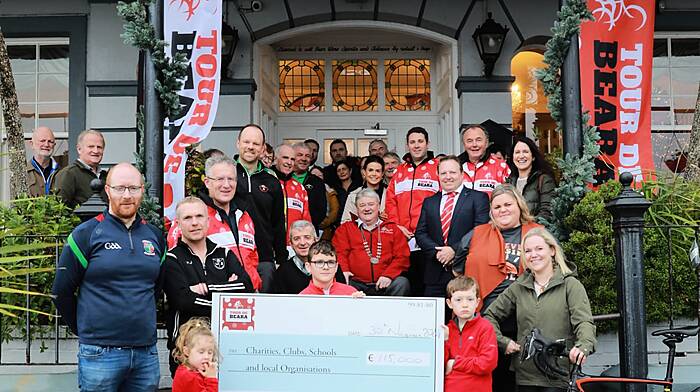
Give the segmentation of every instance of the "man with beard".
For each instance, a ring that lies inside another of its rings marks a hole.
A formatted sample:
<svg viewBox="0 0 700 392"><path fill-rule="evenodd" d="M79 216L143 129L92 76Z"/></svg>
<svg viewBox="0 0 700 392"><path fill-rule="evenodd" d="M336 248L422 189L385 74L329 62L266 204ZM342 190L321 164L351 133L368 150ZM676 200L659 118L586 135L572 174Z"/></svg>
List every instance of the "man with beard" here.
<svg viewBox="0 0 700 392"><path fill-rule="evenodd" d="M135 167L127 163L120 163L112 168L107 176L105 190L109 199L109 207L102 214L81 224L69 235L59 260L52 289L55 305L63 320L79 338L78 361L78 383L81 391L126 390L131 391L155 391L159 385L160 369L156 346L156 304L166 249L161 231L141 218L137 212L143 197L143 178Z"/></svg>
<svg viewBox="0 0 700 392"><path fill-rule="evenodd" d="M358 162L354 157L348 155L347 144L341 139L334 139L329 146L330 150L329 152L332 162L331 164L323 168L324 178L325 183L332 187L338 187L340 182L337 172L337 167L340 162L348 162L352 167L352 177L354 181L360 183L362 180Z"/></svg>
<svg viewBox="0 0 700 392"><path fill-rule="evenodd" d="M250 214L255 227L255 240L259 257L258 272L262 280L262 292L269 292L271 285L276 263L280 263L287 259L284 211L284 197L280 183L271 171L263 166L259 159L265 144L265 136L261 127L255 124L250 124L243 127L238 136L237 145L239 153L237 168L237 185L235 193L235 200L239 207Z"/></svg>
<svg viewBox="0 0 700 392"><path fill-rule="evenodd" d="M275 154L275 163L272 168L280 182L285 198L285 212L287 240L289 241L290 226L297 220L302 220L310 221L311 217L309 211L309 200L307 192L303 185L293 177L293 173L295 161L295 152L293 148L285 143L277 147Z"/></svg>
<svg viewBox="0 0 700 392"><path fill-rule="evenodd" d="M327 208L326 189L323 180L309 172L309 166L311 159L311 152L308 146L303 143L298 143L293 146L295 154L294 169L293 177L304 186L308 194L311 220L317 230L320 229L321 222L323 222L327 214Z"/></svg>
<svg viewBox="0 0 700 392"><path fill-rule="evenodd" d="M291 225L290 232L290 242L295 255L286 261L282 263L276 271L273 283L273 293L280 294L297 294L307 287L311 279L311 273L306 269L305 264L308 260L308 255L310 246L317 241L317 238L314 227L310 221L304 220L298 220ZM340 283L346 283L344 276L339 267L335 277L336 281Z"/></svg>
<svg viewBox="0 0 700 392"><path fill-rule="evenodd" d="M35 129L32 134L31 143L31 148L33 152L33 156L27 165L27 179L28 195L31 197L37 197L47 195L55 190L55 177L59 169L59 165L52 156L56 144L54 134L50 128L42 126Z"/></svg>
<svg viewBox="0 0 700 392"><path fill-rule="evenodd" d="M318 169L323 174L323 167L318 165L317 166L318 154L320 148L319 143L314 139L306 139L304 142L309 148L311 152L311 159L309 169L311 173L314 169ZM319 177L323 179L322 174Z"/></svg>
<svg viewBox="0 0 700 392"><path fill-rule="evenodd" d="M257 269L259 264L259 258L255 236L257 228L248 213L241 210L235 201L234 196L237 190L237 171L235 161L223 155L210 157L205 162L205 182L206 191L199 191L199 197L207 206L209 222L207 235L209 239L218 245L230 250L242 264L251 280L255 289L260 290L262 286L262 281ZM176 246L181 235L181 230L176 220L168 233L168 244L169 248Z"/></svg>

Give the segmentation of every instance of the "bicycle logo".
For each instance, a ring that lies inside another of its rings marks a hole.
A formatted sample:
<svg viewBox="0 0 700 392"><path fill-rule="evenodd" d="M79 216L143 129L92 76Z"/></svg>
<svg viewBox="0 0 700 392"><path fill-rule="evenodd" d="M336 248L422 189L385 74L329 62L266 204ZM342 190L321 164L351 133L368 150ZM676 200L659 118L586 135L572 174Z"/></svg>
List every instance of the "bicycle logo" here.
<svg viewBox="0 0 700 392"><path fill-rule="evenodd" d="M591 12L594 16L598 13L597 21L601 21L605 17L607 17L607 21L603 21L609 25L608 31L611 31L619 20L624 16L634 19L641 15L642 20L639 26L634 30L636 31L640 30L646 24L647 16L645 9L641 6L635 4L633 5L626 5L624 0L594 0L601 6Z"/></svg>

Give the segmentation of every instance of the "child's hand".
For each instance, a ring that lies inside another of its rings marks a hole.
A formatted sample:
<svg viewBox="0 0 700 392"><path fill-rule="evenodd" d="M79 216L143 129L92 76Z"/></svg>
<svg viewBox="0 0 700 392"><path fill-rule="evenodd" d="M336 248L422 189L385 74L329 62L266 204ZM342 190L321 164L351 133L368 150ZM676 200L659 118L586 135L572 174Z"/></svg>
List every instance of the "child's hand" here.
<svg viewBox="0 0 700 392"><path fill-rule="evenodd" d="M442 327L444 334L444 340L447 341L449 340L449 329L446 325L442 325Z"/></svg>
<svg viewBox="0 0 700 392"><path fill-rule="evenodd" d="M206 362L202 365L204 366L198 370L204 377L209 378L218 378L218 363L216 362Z"/></svg>
<svg viewBox="0 0 700 392"><path fill-rule="evenodd" d="M449 375L452 372L455 360L454 359L450 359L450 361L449 359L446 365L445 374L445 375Z"/></svg>

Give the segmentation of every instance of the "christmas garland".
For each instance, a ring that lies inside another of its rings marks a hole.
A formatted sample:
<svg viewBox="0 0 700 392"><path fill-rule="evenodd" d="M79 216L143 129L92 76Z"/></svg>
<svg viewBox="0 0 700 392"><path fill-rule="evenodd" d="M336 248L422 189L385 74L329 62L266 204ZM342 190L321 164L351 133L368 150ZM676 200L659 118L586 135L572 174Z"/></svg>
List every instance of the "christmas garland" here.
<svg viewBox="0 0 700 392"><path fill-rule="evenodd" d="M187 62L185 56L179 53L171 58L165 56L166 41L158 39L154 29L148 20L147 8L153 0L137 0L127 3L120 0L117 5L117 11L124 21L124 31L121 36L125 43L135 46L141 51L147 51L151 54L158 76L153 87L158 93L167 118L175 118L181 109L177 92L182 88L182 81L186 75ZM149 194L151 184L145 181L145 193L139 211L142 217L158 227L162 227L163 223L159 198ZM136 115L140 143L135 154L135 164L140 173L145 173L145 161L143 108L139 106L139 111Z"/></svg>
<svg viewBox="0 0 700 392"><path fill-rule="evenodd" d="M564 158L558 160L558 165L561 171L561 180L555 191L555 196L552 201L552 219L545 222L548 229L560 240L566 239L568 232L564 224L565 220L575 204L581 200L588 190L588 184L593 183L595 170L594 161L599 154L599 136L596 128L589 125L589 116L587 112L582 115L582 138L583 145L581 157L567 153ZM560 70L566 57L571 41L571 37L579 33L581 21L594 19L586 5L586 1L578 0L569 0L561 9L558 14L559 19L551 30L553 35L551 39L547 42L544 57L545 68L537 72L536 77L543 83L544 91L548 98L548 109L552 117L556 122L558 132L562 133L562 92L560 80Z"/></svg>

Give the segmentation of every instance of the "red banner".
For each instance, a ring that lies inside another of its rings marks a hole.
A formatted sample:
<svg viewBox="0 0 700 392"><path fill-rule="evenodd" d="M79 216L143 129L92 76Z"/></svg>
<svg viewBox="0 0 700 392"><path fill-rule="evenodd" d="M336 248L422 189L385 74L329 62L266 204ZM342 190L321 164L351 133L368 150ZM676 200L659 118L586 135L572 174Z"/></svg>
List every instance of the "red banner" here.
<svg viewBox="0 0 700 392"><path fill-rule="evenodd" d="M595 162L596 172L595 177L597 185L616 178L623 172L631 172L637 184L654 171L651 140L651 90L655 2L648 0L586 0L596 20L582 23L580 37L581 96L583 109L590 112L590 124L598 127L601 138L599 142L601 153Z"/></svg>

